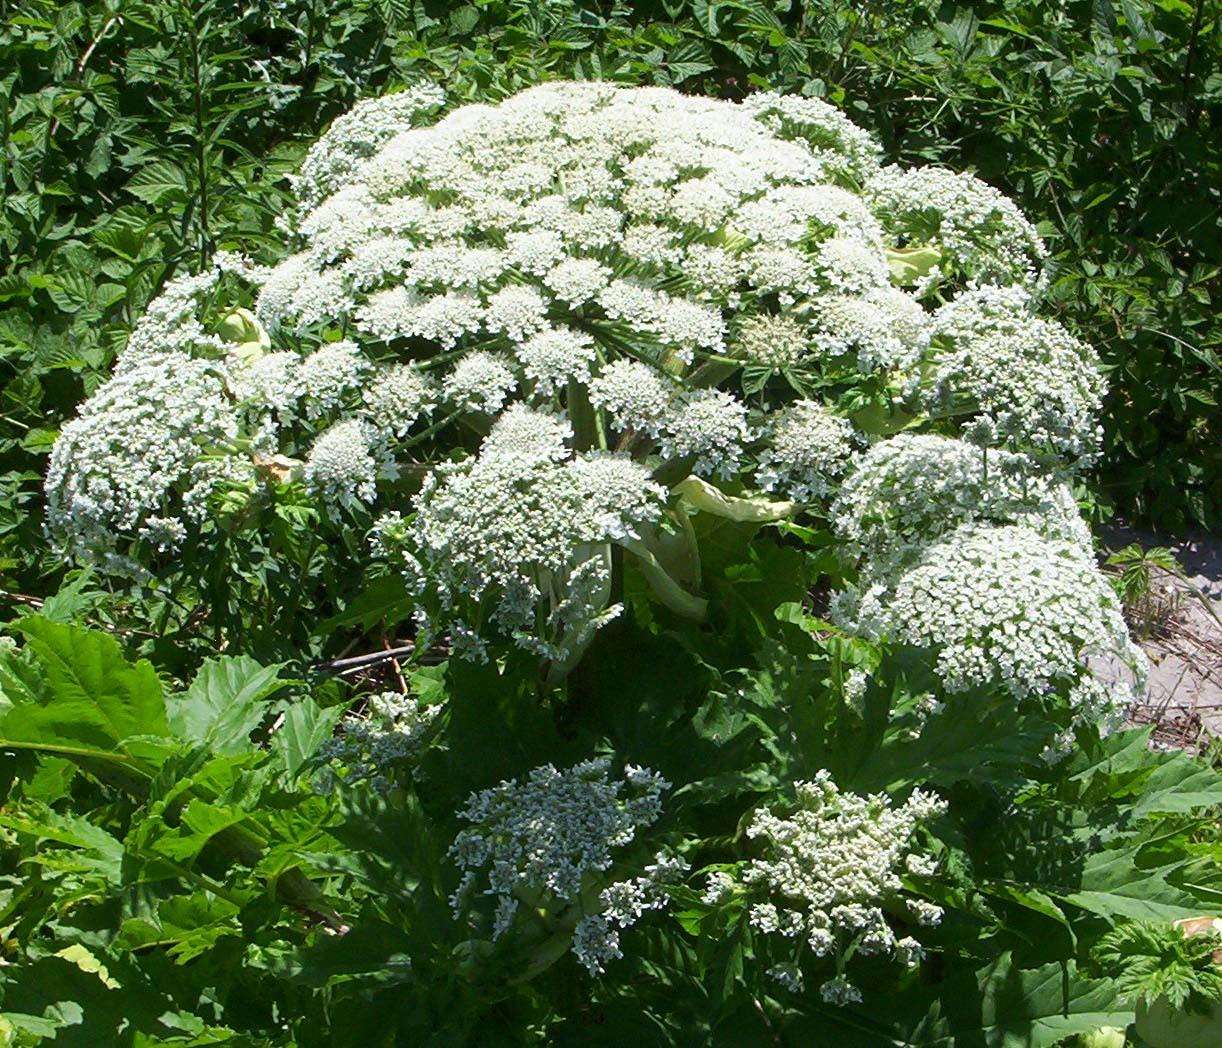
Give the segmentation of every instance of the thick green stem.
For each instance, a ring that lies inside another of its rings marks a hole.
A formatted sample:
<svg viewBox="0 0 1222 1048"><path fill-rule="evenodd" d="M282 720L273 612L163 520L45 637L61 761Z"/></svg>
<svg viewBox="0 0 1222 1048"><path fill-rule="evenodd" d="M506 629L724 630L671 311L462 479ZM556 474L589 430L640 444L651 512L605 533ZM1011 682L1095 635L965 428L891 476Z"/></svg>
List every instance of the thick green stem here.
<svg viewBox="0 0 1222 1048"><path fill-rule="evenodd" d="M724 358L706 360L693 370L687 378L687 384L695 388L704 388L713 387L736 372L742 366L742 362L729 361Z"/></svg>
<svg viewBox="0 0 1222 1048"><path fill-rule="evenodd" d="M189 30L190 55L193 95L194 127L194 148L198 185L200 237L200 268L206 267L211 251L211 237L209 225L209 194L207 144L204 125L204 90L199 37L200 29L195 11L189 6L183 6Z"/></svg>
<svg viewBox="0 0 1222 1048"><path fill-rule="evenodd" d="M637 557L640 568L653 594L662 604L682 617L698 622L707 619L708 601L684 590L665 569L651 550L639 540L633 539L623 543L625 549Z"/></svg>
<svg viewBox="0 0 1222 1048"><path fill-rule="evenodd" d="M740 497L728 495L715 486L695 476L689 476L672 487L673 491L698 510L739 522L767 523L787 518L795 512L796 504L790 501L773 501L758 496Z"/></svg>
<svg viewBox="0 0 1222 1048"><path fill-rule="evenodd" d="M586 386L582 382L570 381L567 386L566 400L567 412L574 431L574 448L578 451L588 450L596 446L597 430L595 410L591 404Z"/></svg>

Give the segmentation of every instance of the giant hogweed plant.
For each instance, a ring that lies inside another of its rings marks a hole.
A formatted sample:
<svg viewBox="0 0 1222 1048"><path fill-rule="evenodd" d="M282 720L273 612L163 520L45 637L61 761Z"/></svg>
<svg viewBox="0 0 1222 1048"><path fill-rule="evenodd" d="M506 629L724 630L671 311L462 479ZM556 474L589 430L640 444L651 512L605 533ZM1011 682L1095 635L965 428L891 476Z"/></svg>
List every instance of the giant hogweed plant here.
<svg viewBox="0 0 1222 1048"><path fill-rule="evenodd" d="M1074 474L1097 453L1101 380L1092 351L1040 313L1044 247L1015 205L969 175L882 166L872 140L825 103L765 93L734 103L593 83L552 83L492 105L453 108L429 85L355 107L312 148L295 181L284 257L266 264L232 251L168 285L137 327L108 381L61 432L47 476L48 526L65 553L235 647L411 631L390 690L366 697L288 680L244 657L210 661L185 692L168 692L146 664L125 665L115 645L38 617L18 624L23 643L6 657L0 747L20 756L11 788L10 853L69 900L54 912L13 879L19 960L5 996L6 1021L24 1037L97 1030L127 993L140 1002L117 1026L133 1044L251 1038L256 1043L568 1041L737 1042L1040 1044L1131 1019L1131 1002L1076 967L1109 926L1196 916L1220 890L1216 843L1204 829L1222 794L1217 775L1185 758L1151 754L1141 733L1109 733L1144 671L1071 494Z"/></svg>
<svg viewBox="0 0 1222 1048"><path fill-rule="evenodd" d="M438 119L443 95L428 85L357 106L312 149L295 181L297 208L284 222L291 255L266 268L227 252L207 272L175 281L145 315L105 385L57 440L47 478L48 526L67 552L106 570L170 586L183 613L220 619L240 587L242 544L273 552L240 622L293 623L302 596L260 596L272 573L298 588L319 560L348 567L376 560L401 576L422 642L443 632L460 653L486 659L488 643L507 642L539 654L558 680L617 609L625 571L643 576L658 601L680 617L707 617L695 523L702 515L759 525L815 519L850 532L878 509L868 502L828 509L837 487L871 442L923 432L955 439L920 445L926 468L951 455L969 474L949 497L970 505L957 515L926 507L928 521L1018 523L1042 533L1044 517L1073 516L1063 478L1095 455L1101 382L1092 352L1037 311L1044 245L1016 207L980 181L942 170L882 168L872 139L821 101L760 94L737 103L682 97L671 91L572 83L535 87L497 106L462 106ZM255 285L254 309L216 309L226 283ZM331 612L348 570L338 571L314 611ZM918 547L909 541L887 563L892 574ZM205 600L200 580L222 580Z"/></svg>

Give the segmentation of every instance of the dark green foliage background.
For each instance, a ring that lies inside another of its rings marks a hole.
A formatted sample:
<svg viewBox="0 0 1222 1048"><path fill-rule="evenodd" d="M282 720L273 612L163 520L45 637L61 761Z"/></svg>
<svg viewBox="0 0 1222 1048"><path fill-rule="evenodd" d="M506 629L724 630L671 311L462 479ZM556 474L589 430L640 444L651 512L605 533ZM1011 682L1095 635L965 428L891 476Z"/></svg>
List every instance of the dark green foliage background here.
<svg viewBox="0 0 1222 1048"><path fill-rule="evenodd" d="M1222 521L1219 325L1222 78L1220 8L1203 0L1016 0L960 6L926 0L872 3L705 2L586 3L491 0L461 5L393 0L289 0L285 3L165 0L0 0L0 505L0 566L6 591L53 591L60 566L41 555L40 476L57 428L100 381L142 307L167 276L227 244L274 249L271 225L283 200L283 176L323 127L356 99L422 76L437 79L456 97L495 97L547 76L605 77L733 96L761 86L825 95L879 135L891 159L971 168L1012 195L1044 226L1055 259L1054 308L1102 353L1110 374L1105 460L1098 475L1104 505L1167 530Z"/></svg>

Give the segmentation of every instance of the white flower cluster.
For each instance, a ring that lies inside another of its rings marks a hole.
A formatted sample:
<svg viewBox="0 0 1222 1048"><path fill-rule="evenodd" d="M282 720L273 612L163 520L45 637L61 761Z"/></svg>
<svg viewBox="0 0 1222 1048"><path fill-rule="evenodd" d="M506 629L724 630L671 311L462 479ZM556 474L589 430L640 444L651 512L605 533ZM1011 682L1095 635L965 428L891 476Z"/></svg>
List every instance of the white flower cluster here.
<svg viewBox="0 0 1222 1048"><path fill-rule="evenodd" d="M860 195L843 187L857 185L877 171L877 146L837 110L817 100L758 95L740 104L686 96L662 88L626 89L607 84L551 82L520 93L496 106L464 106L425 128L410 123L438 102L431 89L419 88L353 109L313 148L298 180L300 250L267 275L257 308L265 322L302 328L348 318L373 339L419 338L447 347L477 339L502 340L516 357L534 335L574 320L615 323L686 358L724 348L728 308L764 313L764 295L793 303L816 292L857 294L886 284L887 265L881 228Z"/></svg>
<svg viewBox="0 0 1222 1048"><path fill-rule="evenodd" d="M512 924L519 905L550 908L558 918L564 910L585 908L584 894L613 866L612 851L632 843L639 829L655 823L662 811L661 797L670 785L653 770L627 765L622 779L611 780L609 760L595 758L561 771L549 764L531 770L523 781L511 780L473 794L458 815L473 825L458 834L449 851L464 876L450 903L457 918L466 906L481 870L487 870L488 887L482 893L497 899L493 938L499 938ZM676 879L686 867L661 854L643 877L611 884L597 895L600 919L576 921L572 948L592 973L618 953L618 931L663 903L662 886Z"/></svg>
<svg viewBox="0 0 1222 1048"><path fill-rule="evenodd" d="M1131 668L1137 686L1144 684L1145 658L1129 638L1115 593L1097 569L1089 552L1076 543L1048 538L1022 524L995 526L968 523L926 547L911 564L870 582L849 614L852 625L858 632L936 651L935 669L948 692L1001 684L1017 699L1046 694L1063 686L1083 717L1101 717L1133 697L1120 683L1110 691L1086 683L1091 659L1114 659Z"/></svg>
<svg viewBox="0 0 1222 1048"><path fill-rule="evenodd" d="M79 416L65 425L52 451L46 479L47 521L50 534L75 556L118 569L120 542L143 540L161 552L178 548L208 517L208 501L223 485L251 481L254 472L251 460L233 452L239 432L237 415L226 394L224 372L210 361L185 359L170 370L154 359L129 367L105 384L83 407Z"/></svg>
<svg viewBox="0 0 1222 1048"><path fill-rule="evenodd" d="M832 413L821 403L810 400L798 400L789 405L771 422L767 446L760 452L756 478L762 489L781 492L794 501L808 503L828 494L849 468L861 440L848 420Z"/></svg>
<svg viewBox="0 0 1222 1048"><path fill-rule="evenodd" d="M358 502L370 502L374 499L376 482L382 470L378 460L378 450L375 443L377 435L370 425L361 419L348 419L337 423L322 433L312 447L304 467L304 479L307 487L319 494L326 503L353 505Z"/></svg>
<svg viewBox="0 0 1222 1048"><path fill-rule="evenodd" d="M286 225L294 252L268 271L227 255L205 274L172 281L137 326L116 373L62 432L47 479L50 527L75 554L110 557L140 542L171 551L205 526L210 495L233 480L263 498L258 479L302 484L336 522L380 499L406 499L406 479L427 472L411 517L387 512L374 532L377 546L401 561L419 596L421 625L449 629L457 651L480 656L489 637L506 638L561 665L578 655L596 628L613 616L610 545L646 543L668 495L653 479L681 471L775 492L808 509L835 493L859 457L857 429L805 391L860 381L867 396L932 414L916 423L957 431L988 454L936 437L889 440L864 457L832 513L840 532L885 587L884 560L919 550L959 523L1027 524L1054 538L1083 539L1065 488L1026 469L1020 453L1068 465L1094 454L1102 382L1092 353L1033 308L1043 244L1011 203L970 175L880 168L876 143L823 101L761 93L737 103L603 83L548 82L493 105L464 105L421 127L443 98L428 85L357 106L314 145L295 183L298 207ZM891 285L889 265L927 247L941 254L941 271L914 292ZM254 311L211 322L222 272L259 285ZM489 434L476 454L456 463L458 424ZM929 313L920 296L935 283L946 304ZM743 368L742 395L727 387Z"/></svg>
<svg viewBox="0 0 1222 1048"><path fill-rule="evenodd" d="M420 84L398 93L359 102L347 113L337 118L330 128L311 148L293 182L294 189L302 207L310 207L320 202L347 181L363 161L397 133L409 127L418 115L439 108L444 100L444 92L433 84Z"/></svg>
<svg viewBox="0 0 1222 1048"><path fill-rule="evenodd" d="M974 279L1004 282L1018 281L1035 287L1048 253L1040 235L1012 201L973 175L932 167L905 169L890 165L876 172L866 189L889 232L913 244L939 244L945 260Z"/></svg>
<svg viewBox="0 0 1222 1048"><path fill-rule="evenodd" d="M395 692L383 692L369 697L363 716L352 715L343 720L341 733L323 744L317 756L322 768L315 775L314 788L321 793L329 792L340 782L349 785L359 782L366 782L381 793L390 787L392 773L418 754L442 707L423 703L416 697Z"/></svg>
<svg viewBox="0 0 1222 1048"><path fill-rule="evenodd" d="M687 393L678 398L663 419L659 438L661 454L667 459L691 459L691 472L707 476L733 477L742 467L743 446L753 438L747 422L747 407L730 393L710 389Z"/></svg>
<svg viewBox="0 0 1222 1048"><path fill-rule="evenodd" d="M589 394L592 405L605 411L613 426L622 431L633 430L657 434L668 417L676 394L676 384L656 369L642 362L622 359L611 363L590 383Z"/></svg>
<svg viewBox="0 0 1222 1048"><path fill-rule="evenodd" d="M450 616L475 635L490 627L510 636L519 644L557 662L581 647L592 631L620 610L607 607L610 580L605 545L635 538L639 526L657 518L666 493L640 464L614 453L589 452L574 457L568 446L572 428L561 418L515 405L502 414L474 457L438 468L428 477L416 503L416 518L400 533L407 545L409 574L421 592L435 597L439 614ZM490 622L461 620L461 609L478 605L488 592L495 591ZM382 548L390 531L384 526L380 530Z"/></svg>
<svg viewBox="0 0 1222 1048"><path fill-rule="evenodd" d="M149 304L116 361L116 372L120 373L150 363L183 355L222 357L230 347L218 336L209 332L199 318L202 300L214 290L221 275L220 269L215 267L200 274L180 276L168 282L155 299Z"/></svg>
<svg viewBox="0 0 1222 1048"><path fill-rule="evenodd" d="M400 439L405 437L418 420L430 413L436 405L439 395L436 385L429 376L410 365L398 364L379 368L370 376L369 383L363 392L362 413L376 430Z"/></svg>
<svg viewBox="0 0 1222 1048"><path fill-rule="evenodd" d="M445 379L443 385L446 397L460 409L495 414L504 406L507 397L518 383L512 370L504 360L493 354L482 351L474 351L461 359Z"/></svg>
<svg viewBox="0 0 1222 1048"><path fill-rule="evenodd" d="M430 127L410 128L412 118L435 101L427 95L356 111L321 141L303 174L300 250L265 278L258 312L271 325L348 321L375 340L421 339L444 348L478 344L443 381L445 394L458 408L496 413L515 396L560 398L572 382L588 385L590 398L620 429L652 435L662 456L690 461L696 473L728 477L745 467L744 448L753 438L745 405L724 391L686 389L620 352L626 343L668 354L681 365L697 354L723 352L732 319L740 360L780 367L814 354L857 352L863 371L905 365L923 345L926 315L916 300L889 286L882 228L854 187L878 173L878 146L840 113L821 101L762 94L737 104L687 97L663 89L624 89L608 85L552 83L528 90L494 107L468 105Z"/></svg>
<svg viewBox="0 0 1222 1048"><path fill-rule="evenodd" d="M741 104L747 110L753 113L759 121L783 137L801 139L807 142L820 161L852 183L859 183L878 170L881 148L870 134L852 123L840 110L817 98L784 95L774 92L761 92L747 97Z"/></svg>
<svg viewBox="0 0 1222 1048"><path fill-rule="evenodd" d="M569 382L588 383L592 364L596 355L593 340L589 335L564 327L547 328L528 339L519 347L518 356L526 376L537 383L539 391L546 394L560 389Z"/></svg>
<svg viewBox="0 0 1222 1048"><path fill-rule="evenodd" d="M656 438L658 454L665 459L684 461L691 473L728 478L743 469L744 448L754 439L746 405L734 395L716 388L687 391L652 366L637 361L619 360L609 365L589 384L590 403L605 411L612 428L624 433L646 433Z"/></svg>
<svg viewBox="0 0 1222 1048"><path fill-rule="evenodd" d="M883 370L909 374L927 353L934 329L932 318L911 295L891 286L868 291L860 296L830 295L811 300L808 311L812 347L824 357L837 358L853 352L859 371L867 373Z"/></svg>
<svg viewBox="0 0 1222 1048"><path fill-rule="evenodd" d="M1090 533L1066 484L1042 473L1028 457L998 449L984 449L962 440L930 434L901 434L873 445L858 461L840 488L830 512L835 529L853 555L866 558L878 571L914 554L935 539L961 525L974 522L1021 523L1050 537L1090 548Z"/></svg>
<svg viewBox="0 0 1222 1048"><path fill-rule="evenodd" d="M82 405L79 416L64 427L54 448L45 484L50 533L68 552L122 574L142 569L126 548L141 540L161 552L176 550L208 523L210 497L229 483L252 489L260 463L277 458L294 466L311 491L328 507L373 501L375 481L395 477L394 448L438 403L442 393L426 372L407 364L375 365L352 340L327 342L305 355L293 350L270 351L270 341L248 312L234 311L228 335L213 334L201 318L223 272L252 273L244 260L223 258L208 272L171 281L150 305L117 360L115 376Z"/></svg>
<svg viewBox="0 0 1222 1048"><path fill-rule="evenodd" d="M811 336L806 326L789 316L761 313L750 315L740 322L734 349L744 360L756 365L779 369L792 366L800 362L811 350Z"/></svg>
<svg viewBox="0 0 1222 1048"><path fill-rule="evenodd" d="M883 910L902 903L916 924L937 925L943 913L937 906L903 893L902 873L930 876L937 868L934 859L916 850L912 839L918 825L945 812L946 803L930 793L915 789L904 803L896 806L883 794L864 796L842 792L827 771L819 771L813 780L796 783L797 810L786 818L763 809L755 813L746 834L762 843L763 855L746 863L738 879L723 870L710 875L705 902L716 906L739 894L746 901L749 924L761 933L794 941L798 958L806 948L817 958L835 958L839 975L822 985L823 1000L841 1004L861 1000L859 992L843 976L841 959L853 954L886 955L914 967L924 954L919 943L911 937L897 938ZM790 990L802 990L802 972L796 960L773 968L770 973Z"/></svg>
<svg viewBox="0 0 1222 1048"><path fill-rule="evenodd" d="M1034 315L1029 294L1022 286L969 288L935 313L935 368L931 386L924 396L927 410L976 417L966 433L978 443L1010 445L1017 450L1031 450L1054 459L1089 464L1097 454L1103 431L1097 422L1105 386L1096 354L1057 323Z"/></svg>
<svg viewBox="0 0 1222 1048"><path fill-rule="evenodd" d="M1033 457L936 435L901 434L872 446L844 481L830 511L834 528L862 569L858 585L833 596L831 615L854 633L933 650L937 675L950 693L1001 685L1017 700L1058 694L1078 720L1109 730L1145 686L1146 659L1129 638L1116 595L1095 564L1090 535L1063 475L1046 472Z"/></svg>
<svg viewBox="0 0 1222 1048"><path fill-rule="evenodd" d="M607 963L622 956L619 932L633 926L646 912L664 908L669 902L667 887L680 881L690 868L684 860L659 851L653 864L647 865L642 876L615 882L603 890L598 897L599 912L580 918L573 932L573 954L592 976L602 974Z"/></svg>

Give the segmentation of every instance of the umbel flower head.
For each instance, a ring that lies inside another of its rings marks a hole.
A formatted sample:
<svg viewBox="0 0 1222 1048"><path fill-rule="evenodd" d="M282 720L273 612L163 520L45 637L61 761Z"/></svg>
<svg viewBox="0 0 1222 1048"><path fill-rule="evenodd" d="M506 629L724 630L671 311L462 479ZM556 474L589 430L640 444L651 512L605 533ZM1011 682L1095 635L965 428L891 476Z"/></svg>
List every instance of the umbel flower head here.
<svg viewBox="0 0 1222 1048"><path fill-rule="evenodd" d="M793 953L839 961L847 955L887 955L911 967L920 962L924 950L912 936L897 937L883 910L902 904L915 924L933 925L941 921L941 908L904 892L902 874L932 875L937 862L919 851L913 838L919 824L945 812L946 803L918 788L899 806L882 794L864 796L841 791L827 770L820 770L812 780L795 783L796 808L791 815L779 815L765 808L756 812L747 828L747 836L761 843L762 855L747 862L736 876L724 871L711 874L704 900L715 907L738 895L746 904L749 924L761 934L790 941ZM861 994L842 974L822 984L821 995L828 1003L843 1004L861 1001ZM801 991L804 977L796 962L777 964L769 973L790 990Z"/></svg>
<svg viewBox="0 0 1222 1048"><path fill-rule="evenodd" d="M632 844L639 830L654 824L662 812L662 796L670 784L651 769L627 765L621 778L611 779L609 760L595 758L561 771L550 764L533 769L522 781L506 781L471 795L458 816L472 824L458 834L449 851L464 876L450 903L457 918L467 907L481 871L486 870L488 886L482 893L497 899L492 938L500 938L513 924L520 904L549 910L571 934L573 953L592 975L600 973L608 961L619 956L619 931L634 924L646 911L662 908L668 900L664 887L680 878L687 868L683 861L660 852L641 876L614 881L609 875L615 861L612 852Z"/></svg>
<svg viewBox="0 0 1222 1048"><path fill-rule="evenodd" d="M1044 473L1029 457L999 449L983 448L959 439L931 434L903 433L875 444L855 462L829 511L836 530L853 554L865 558L877 569L920 553L928 544L964 523L1021 523L1050 537L1089 548L1090 534L1066 483Z"/></svg>
<svg viewBox="0 0 1222 1048"><path fill-rule="evenodd" d="M1021 287L984 286L969 289L935 312L935 374L925 398L929 411L952 411L975 419L965 432L978 443L1036 452L1052 460L1088 465L1097 455L1102 433L1097 421L1105 386L1094 353L1057 323L1034 315L1029 291Z"/></svg>
<svg viewBox="0 0 1222 1048"><path fill-rule="evenodd" d="M1144 684L1145 658L1129 637L1115 593L1097 569L1089 552L1077 544L1048 538L1022 524L995 526L968 523L927 546L912 563L867 579L855 609L850 602L838 610L851 628L863 634L933 650L936 670L948 692L1000 684L1019 700L1065 690L1081 715L1093 720L1115 716L1133 697L1130 689L1119 684L1110 691L1092 680L1091 660L1112 659L1130 667L1136 686Z"/></svg>
<svg viewBox="0 0 1222 1048"><path fill-rule="evenodd" d="M341 723L342 732L323 744L314 760L321 766L315 775L314 787L319 793L331 792L340 783L368 782L374 789L384 793L390 786L393 774L417 756L442 708L438 705L430 706L415 696L396 692L383 692L369 697L361 715L348 715Z"/></svg>
<svg viewBox="0 0 1222 1048"><path fill-rule="evenodd" d="M1058 538L1075 531L1064 493L1043 478L1092 458L1102 384L1092 352L1037 312L1044 246L1013 204L973 176L880 167L878 145L836 109L819 100L760 93L736 102L602 83L547 82L490 105L445 106L439 89L426 85L356 106L313 145L295 181L282 258L267 268L224 254L205 273L171 281L135 328L112 383L97 392L59 438L47 480L50 528L65 548L114 568L148 561L165 570L192 570L170 557L191 535L206 552L215 493L235 484L256 523L259 509L282 497L312 499L326 528L365 530L376 513L375 548L401 562L419 597L421 623L449 631L460 653L479 655L490 640L509 641L560 664L576 658L595 630L614 615L611 545L631 550L654 595L678 614L701 615L708 604L669 576L650 531L744 498L732 512L825 514L865 446L895 423L989 449L979 472L957 442L944 458L951 480L925 455L871 456L832 515L857 557L880 561L900 546L912 553L952 522L1023 522ZM332 549L360 548L347 534Z"/></svg>
<svg viewBox="0 0 1222 1048"><path fill-rule="evenodd" d="M226 483L247 481L254 474L250 459L233 453L239 430L236 410L226 396L224 372L205 360L186 360L172 372L152 361L131 366L105 384L64 428L53 449L46 479L48 526L52 534L84 559L100 558L107 567L120 540L143 541L160 550L178 548L186 539L188 528L199 528L208 516L208 499Z"/></svg>
<svg viewBox="0 0 1222 1048"><path fill-rule="evenodd" d="M859 448L861 439L847 419L834 414L819 402L804 399L793 402L770 422L770 440L760 455L756 478L760 487L769 491L779 491L798 502L812 502L832 491L848 469Z"/></svg>
<svg viewBox="0 0 1222 1048"><path fill-rule="evenodd" d="M432 472L416 502L414 520L401 529L398 517L385 518L377 532L382 552L406 554L405 566L426 610L432 604L438 615L456 619L491 599L490 625L547 658L560 662L588 639L589 632L619 609L605 606L610 583L605 546L635 537L640 526L657 518L666 491L649 479L648 469L624 456L600 451L574 455L568 445L573 431L564 419L516 404L498 419L476 456ZM463 622L463 636L481 634L489 623L472 618Z"/></svg>

